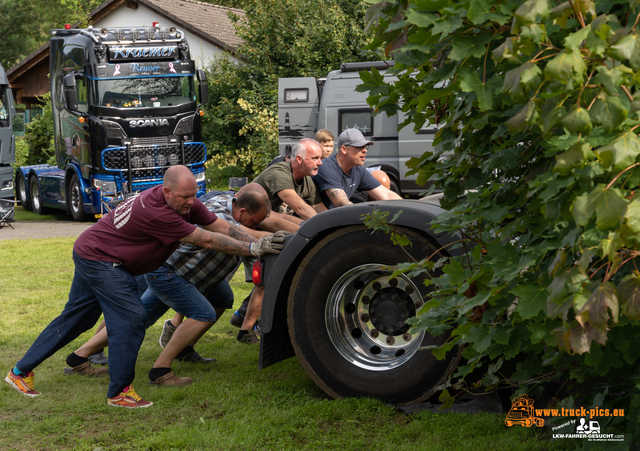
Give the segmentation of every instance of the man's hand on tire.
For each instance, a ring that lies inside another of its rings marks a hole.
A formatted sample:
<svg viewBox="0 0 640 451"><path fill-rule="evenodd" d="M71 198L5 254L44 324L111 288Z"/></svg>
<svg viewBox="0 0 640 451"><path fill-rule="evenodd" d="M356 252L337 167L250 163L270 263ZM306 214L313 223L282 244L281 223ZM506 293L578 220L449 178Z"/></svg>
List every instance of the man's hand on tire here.
<svg viewBox="0 0 640 451"><path fill-rule="evenodd" d="M280 243L284 243L284 236L291 234L291 232L285 231L278 231L272 235L268 235L263 237L257 242L251 244L250 249L251 254L255 257L262 257L265 253L279 254L284 245Z"/></svg>

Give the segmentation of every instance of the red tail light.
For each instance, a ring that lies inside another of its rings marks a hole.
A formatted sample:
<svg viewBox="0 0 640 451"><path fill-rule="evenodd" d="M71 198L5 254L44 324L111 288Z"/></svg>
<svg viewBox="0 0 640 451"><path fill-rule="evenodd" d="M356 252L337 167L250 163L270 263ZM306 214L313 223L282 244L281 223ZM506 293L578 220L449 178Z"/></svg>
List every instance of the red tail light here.
<svg viewBox="0 0 640 451"><path fill-rule="evenodd" d="M263 274L263 261L261 260L257 260L254 264L252 270L252 280L255 286L262 286L263 284L262 278Z"/></svg>

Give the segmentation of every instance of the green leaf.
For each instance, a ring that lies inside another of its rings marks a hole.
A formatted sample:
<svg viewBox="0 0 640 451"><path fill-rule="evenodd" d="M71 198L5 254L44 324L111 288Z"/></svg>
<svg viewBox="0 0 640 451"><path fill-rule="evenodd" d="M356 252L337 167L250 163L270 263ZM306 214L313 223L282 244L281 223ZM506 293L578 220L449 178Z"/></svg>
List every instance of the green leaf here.
<svg viewBox="0 0 640 451"><path fill-rule="evenodd" d="M640 276L636 273L624 277L617 288L622 313L632 320L636 321L640 319Z"/></svg>
<svg viewBox="0 0 640 451"><path fill-rule="evenodd" d="M620 136L620 137L596 150L596 155L599 161L606 167L613 167L613 170L618 172L623 170L635 163L637 157L640 153L640 140L634 132L629 131Z"/></svg>
<svg viewBox="0 0 640 451"><path fill-rule="evenodd" d="M503 81L497 77L492 77L484 83L482 83L478 73L467 71L461 71L460 80L460 86L464 92L475 92L478 98L480 109L480 111L486 111L492 108L494 97L495 94L499 91Z"/></svg>
<svg viewBox="0 0 640 451"><path fill-rule="evenodd" d="M449 57L454 60L462 60L469 57L475 57L480 58L484 56L487 49L486 45L491 41L491 35L487 34L481 34L483 35L469 36L455 36L453 42L451 51Z"/></svg>
<svg viewBox="0 0 640 451"><path fill-rule="evenodd" d="M565 47L572 49L576 49L580 47L582 43L588 36L591 32L591 26L589 25L583 28L578 31L567 36L564 41Z"/></svg>
<svg viewBox="0 0 640 451"><path fill-rule="evenodd" d="M614 68L610 70L605 66L599 66L597 69L597 74L593 77L593 81L598 84L602 85L605 91L609 95L616 95L618 92L618 88L625 82L625 73L618 68Z"/></svg>
<svg viewBox="0 0 640 451"><path fill-rule="evenodd" d="M628 201L621 195L620 191L614 188L607 188L603 185L598 185L589 195L589 202L594 205L598 228L601 230L605 230L609 228L619 226L623 216L625 214Z"/></svg>
<svg viewBox="0 0 640 451"><path fill-rule="evenodd" d="M582 83L584 80L584 75L587 69L580 50L567 48L563 50L548 63L544 70L545 75L550 79L558 81L565 84L574 80L578 83Z"/></svg>
<svg viewBox="0 0 640 451"><path fill-rule="evenodd" d="M619 40L616 44L611 46L608 53L612 57L622 62L628 60L632 68L636 71L640 70L640 38L635 30L632 33Z"/></svg>
<svg viewBox="0 0 640 451"><path fill-rule="evenodd" d="M539 113L536 105L533 99L532 99L514 116L505 123L510 132L514 133L522 131L526 126L531 124L536 123L539 117Z"/></svg>
<svg viewBox="0 0 640 451"><path fill-rule="evenodd" d="M510 94L513 99L521 99L525 94L525 89L540 82L541 69L532 62L528 62L520 66L507 72L505 75L504 83L500 92Z"/></svg>
<svg viewBox="0 0 640 451"><path fill-rule="evenodd" d="M628 100L622 100L620 96L614 95L608 95L604 93L600 93L597 99L589 112L593 123L597 125L602 125L606 132L610 133L621 125L627 117L630 108Z"/></svg>
<svg viewBox="0 0 640 451"><path fill-rule="evenodd" d="M589 113L587 110L579 106L571 111L565 118L561 120L562 125L566 128L569 132L577 134L587 134L591 131L593 127Z"/></svg>
<svg viewBox="0 0 640 451"><path fill-rule="evenodd" d="M627 206L624 218L628 227L635 233L640 233L640 198L633 198Z"/></svg>
<svg viewBox="0 0 640 451"><path fill-rule="evenodd" d="M624 244L621 238L619 233L615 232L610 232L607 238L600 241L601 245L603 256L607 257L610 261L614 261L618 249L622 248Z"/></svg>
<svg viewBox="0 0 640 451"><path fill-rule="evenodd" d="M571 211L575 221L578 226L584 226L588 223L590 219L593 214L595 207L589 200L589 195L582 195L576 197L571 207Z"/></svg>
<svg viewBox="0 0 640 451"><path fill-rule="evenodd" d="M580 141L571 146L568 150L560 154L556 155L556 163L554 167L554 171L562 175L566 175L574 168L582 167L586 161L592 160L595 156L591 149L589 144Z"/></svg>
<svg viewBox="0 0 640 451"><path fill-rule="evenodd" d="M507 15L492 11L494 8L494 2L491 0L474 0L469 7L467 18L476 26L485 22L495 22L501 25L505 24L509 18Z"/></svg>
<svg viewBox="0 0 640 451"><path fill-rule="evenodd" d="M508 60L517 61L517 55L514 51L513 46L513 37L508 37L502 44L492 51L492 59L497 63L503 60L503 59Z"/></svg>
<svg viewBox="0 0 640 451"><path fill-rule="evenodd" d="M538 20L546 18L549 14L549 8L547 0L528 0L517 9L515 13L515 18L520 25L537 22Z"/></svg>
<svg viewBox="0 0 640 451"><path fill-rule="evenodd" d="M545 311L546 305L547 294L546 290L535 285L519 285L511 292L520 298L518 302L517 309L518 313L526 320L536 317L541 311Z"/></svg>

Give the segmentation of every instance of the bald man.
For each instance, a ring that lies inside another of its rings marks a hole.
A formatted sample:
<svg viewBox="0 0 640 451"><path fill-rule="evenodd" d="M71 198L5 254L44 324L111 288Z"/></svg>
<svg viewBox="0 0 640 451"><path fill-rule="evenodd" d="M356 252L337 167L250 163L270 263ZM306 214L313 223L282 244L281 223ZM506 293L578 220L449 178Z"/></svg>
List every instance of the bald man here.
<svg viewBox="0 0 640 451"><path fill-rule="evenodd" d="M192 172L186 166L173 166L166 171L162 184L129 198L80 235L74 244L73 255L75 270L68 301L61 314L48 325L13 369L9 371L5 380L13 389L31 398L41 394L35 390L33 369L57 351L94 325L102 313L108 326L110 383L107 394L107 405L128 408L145 408L154 404L138 396L132 386L137 355L145 333L144 327L147 316L139 295L136 276L148 273L160 267L182 242L231 254L260 256L267 252L278 253L281 246L273 243L273 234L258 240L238 227L218 218L196 198L198 188ZM87 374L90 366L86 357L79 357L73 353L67 357L67 363L80 374Z"/></svg>

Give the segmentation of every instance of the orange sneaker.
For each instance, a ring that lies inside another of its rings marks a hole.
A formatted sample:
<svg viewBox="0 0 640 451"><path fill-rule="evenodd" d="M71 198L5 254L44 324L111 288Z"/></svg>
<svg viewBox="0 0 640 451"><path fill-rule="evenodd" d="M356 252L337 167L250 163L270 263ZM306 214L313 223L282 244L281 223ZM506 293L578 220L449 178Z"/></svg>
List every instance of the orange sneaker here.
<svg viewBox="0 0 640 451"><path fill-rule="evenodd" d="M34 386L34 373L33 371L21 376L14 374L12 368L7 375L5 380L12 388L26 396L35 397L42 393L35 391Z"/></svg>
<svg viewBox="0 0 640 451"><path fill-rule="evenodd" d="M136 393L131 385L125 387L122 392L118 395L114 397L107 399L107 404L111 406L121 407L128 408L144 408L152 406L154 404L151 402L142 400L142 398Z"/></svg>

